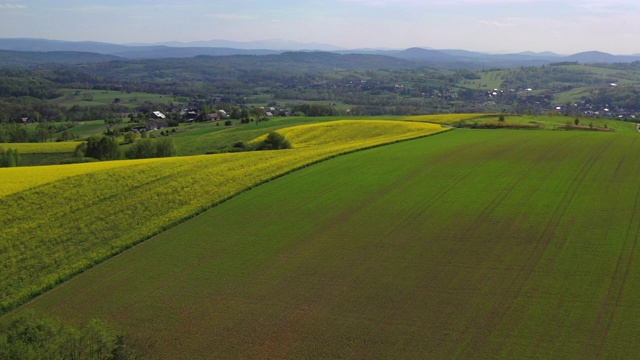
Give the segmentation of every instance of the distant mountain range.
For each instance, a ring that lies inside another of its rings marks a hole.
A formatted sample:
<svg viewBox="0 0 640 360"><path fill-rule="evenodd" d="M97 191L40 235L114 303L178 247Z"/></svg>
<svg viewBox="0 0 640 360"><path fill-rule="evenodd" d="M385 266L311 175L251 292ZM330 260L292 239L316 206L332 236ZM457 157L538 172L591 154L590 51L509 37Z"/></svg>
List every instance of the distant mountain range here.
<svg viewBox="0 0 640 360"><path fill-rule="evenodd" d="M218 40L186 42L167 42L151 44L125 44L132 46L163 46L183 48L200 48L204 47L215 48L229 48L246 50L267 49L282 51L337 51L346 49L337 46L320 43L306 43L276 39L244 42L216 39Z"/></svg>
<svg viewBox="0 0 640 360"><path fill-rule="evenodd" d="M74 42L42 39L20 38L6 38L0 40L0 66L30 66L48 63L59 63L66 64L134 59L188 58L199 56L264 55L275 55L293 51L321 51L339 54L351 54L387 56L408 62L407 66L426 66L445 69L463 69L476 70L494 68L507 68L525 66L537 66L560 62L595 63L625 63L640 61L640 54L632 55L616 55L595 51L580 53L568 56L564 56L550 52L525 52L513 54L493 54L460 50L439 50L416 47L404 50L356 49L341 49L331 45L315 43L302 43L278 40L271 40L248 42L237 42L222 40L205 41L184 43L172 42L157 44L129 44L125 45L97 42Z"/></svg>

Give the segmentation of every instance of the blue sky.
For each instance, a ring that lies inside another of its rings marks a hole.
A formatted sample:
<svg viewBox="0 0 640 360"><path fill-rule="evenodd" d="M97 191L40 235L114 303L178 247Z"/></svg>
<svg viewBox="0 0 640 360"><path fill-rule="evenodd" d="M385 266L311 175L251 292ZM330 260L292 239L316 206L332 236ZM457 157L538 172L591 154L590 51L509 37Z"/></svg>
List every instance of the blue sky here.
<svg viewBox="0 0 640 360"><path fill-rule="evenodd" d="M150 43L170 41L186 42L219 39L242 41L281 39L307 43L316 42L332 44L346 48L389 48L400 49L417 46L444 49L460 49L491 52L550 51L567 54L590 50L604 51L616 54L640 54L640 1L634 0L326 0L275 0L271 1L221 0L212 1L196 0L171 1L167 0L84 0L0 0L0 37L30 37L78 41L88 40L118 43Z"/></svg>

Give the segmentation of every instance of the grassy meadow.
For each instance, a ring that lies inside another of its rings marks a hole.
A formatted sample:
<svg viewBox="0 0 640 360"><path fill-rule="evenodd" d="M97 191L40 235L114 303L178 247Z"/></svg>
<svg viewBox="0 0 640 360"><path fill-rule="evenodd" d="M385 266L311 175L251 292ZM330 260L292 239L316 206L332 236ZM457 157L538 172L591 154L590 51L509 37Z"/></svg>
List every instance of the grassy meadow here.
<svg viewBox="0 0 640 360"><path fill-rule="evenodd" d="M145 346L139 349L160 358L452 358L628 358L640 351L635 332L640 322L638 251L640 191L636 182L640 161L633 153L640 148L636 136L618 133L580 132L457 130L445 134L357 152L314 165L256 187L109 260L30 302L24 308L78 322L95 317L105 319Z"/></svg>
<svg viewBox="0 0 640 360"><path fill-rule="evenodd" d="M116 98L121 100L120 104L127 106L132 108L147 101L154 103L163 103L168 104L178 100L172 96L137 92L127 92L111 90L70 89L64 89L65 95L50 101L57 104L69 107L76 106L92 106L113 104Z"/></svg>
<svg viewBox="0 0 640 360"><path fill-rule="evenodd" d="M0 178L5 186L0 197L0 204L5 214L0 220L0 270L4 276L0 278L0 310L6 311L93 265L206 209L258 184L314 162L363 148L434 134L445 130L440 125L405 122L360 121L355 125L350 121L344 121L332 132L321 134L325 140L322 145L286 150L169 158L21 168L0 169ZM295 145L299 142L293 132L288 139ZM372 139L361 134L375 134ZM345 141L359 137L359 141Z"/></svg>
<svg viewBox="0 0 640 360"><path fill-rule="evenodd" d="M495 126L495 128L527 128L543 130L572 131L607 131L627 133L637 133L636 122L628 122L607 118L590 118L554 115L538 116L540 115L514 115L504 114L504 121L499 120L500 114L443 114L441 115L428 115L404 117L403 119L409 121L420 121L455 126L467 127L488 125ZM574 125L576 117L578 120L578 126Z"/></svg>

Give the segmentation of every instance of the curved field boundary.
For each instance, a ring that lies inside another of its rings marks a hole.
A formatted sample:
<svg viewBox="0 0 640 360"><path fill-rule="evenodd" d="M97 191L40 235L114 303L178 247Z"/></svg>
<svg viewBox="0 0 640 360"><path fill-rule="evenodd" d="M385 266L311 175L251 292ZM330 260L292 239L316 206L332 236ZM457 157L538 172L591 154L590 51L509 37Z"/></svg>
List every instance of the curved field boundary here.
<svg viewBox="0 0 640 360"><path fill-rule="evenodd" d="M243 153L134 161L55 167L38 167L35 171L58 171L59 179L11 193L0 198L0 204L7 215L0 218L0 272L4 275L0 280L0 312L5 312L83 271L149 238L237 195L254 187L308 166L343 154L388 144L432 135L446 130L437 125L396 122L375 122L359 121L357 127L351 127L343 136L316 147L276 151ZM354 135L351 131L366 132L370 126L383 130L388 135L344 144L344 139ZM70 168L87 170L84 174L65 176L64 171ZM46 176L32 175L41 182ZM5 174L18 174L14 172L0 172L0 178Z"/></svg>
<svg viewBox="0 0 640 360"><path fill-rule="evenodd" d="M629 258L638 222L636 176L640 161L631 155L640 145L627 135L581 133L458 131L426 141L413 141L338 158L298 172L245 193L98 266L33 301L23 307L78 322L100 316L136 340L145 340L156 358L459 358L584 358L585 343L594 343L588 358L634 357L639 346L634 336L640 318L635 257Z"/></svg>

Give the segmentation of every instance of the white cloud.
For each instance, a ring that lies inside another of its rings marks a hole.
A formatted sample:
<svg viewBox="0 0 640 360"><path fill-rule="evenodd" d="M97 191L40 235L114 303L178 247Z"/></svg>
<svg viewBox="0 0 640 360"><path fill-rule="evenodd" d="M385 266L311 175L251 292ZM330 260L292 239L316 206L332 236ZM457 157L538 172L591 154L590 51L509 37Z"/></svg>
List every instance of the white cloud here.
<svg viewBox="0 0 640 360"><path fill-rule="evenodd" d="M514 26L514 24L510 22L502 22L492 21L482 20L478 22L483 25L495 27L499 27L503 28L506 27L510 27Z"/></svg>
<svg viewBox="0 0 640 360"><path fill-rule="evenodd" d="M255 18L247 15L228 13L214 13L212 14L205 14L204 16L209 18L213 18L223 20L230 20L234 21L239 20L251 20Z"/></svg>
<svg viewBox="0 0 640 360"><path fill-rule="evenodd" d="M625 14L631 12L636 12L640 11L640 4L636 1L616 0L612 1L594 0L588 0L590 1L576 2L575 7L584 12L598 14L598 15L607 14Z"/></svg>
<svg viewBox="0 0 640 360"><path fill-rule="evenodd" d="M0 9L25 9L26 7L26 6L18 4L0 4Z"/></svg>
<svg viewBox="0 0 640 360"><path fill-rule="evenodd" d="M405 6L419 6L423 7L436 6L476 6L509 5L551 5L555 4L563 6L596 11L601 10L640 8L640 3L636 0L567 0L560 2L557 0L337 0L341 2L375 6L392 6L396 5Z"/></svg>
<svg viewBox="0 0 640 360"><path fill-rule="evenodd" d="M427 1L421 0L342 0L340 1L351 3L358 3L368 5L374 5L378 6L383 5L395 5L418 6L447 5L455 6L466 5L486 5L509 4L545 3L549 3L556 0L431 0Z"/></svg>

